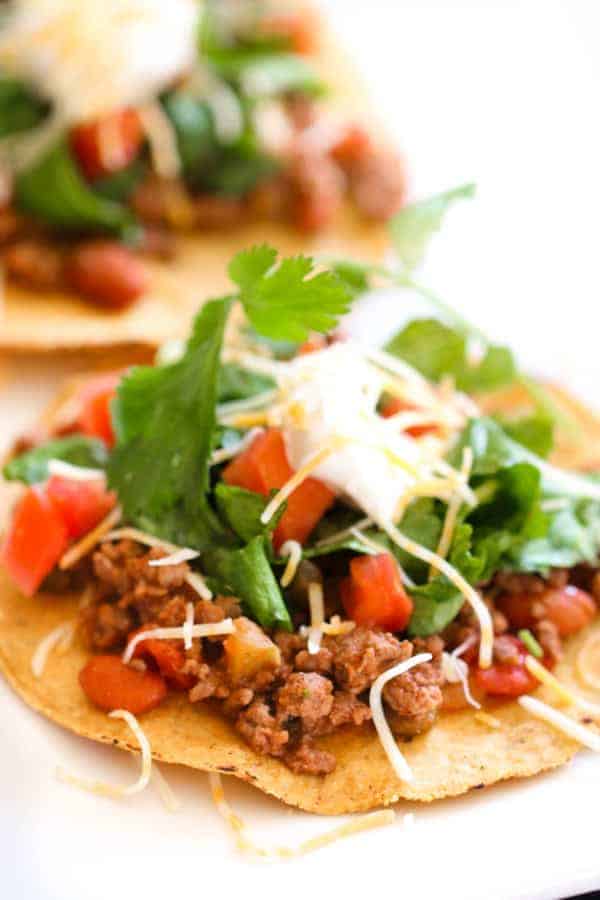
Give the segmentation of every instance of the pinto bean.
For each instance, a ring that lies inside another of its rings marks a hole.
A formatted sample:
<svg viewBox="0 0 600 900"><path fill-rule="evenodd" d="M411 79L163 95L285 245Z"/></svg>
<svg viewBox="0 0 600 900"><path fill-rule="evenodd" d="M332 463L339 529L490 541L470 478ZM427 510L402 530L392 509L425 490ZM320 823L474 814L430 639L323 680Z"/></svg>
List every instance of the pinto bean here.
<svg viewBox="0 0 600 900"><path fill-rule="evenodd" d="M81 244L71 252L65 267L65 276L69 284L74 290L103 307L116 310L123 309L132 304L147 288L149 279L146 267L128 248L114 241L104 240L93 240Z"/></svg>
<svg viewBox="0 0 600 900"><path fill-rule="evenodd" d="M167 688L163 677L157 673L149 671L140 671L124 664L118 656L109 655L93 656L80 672L79 681L87 697L94 705L103 710L125 709L137 716L152 709L159 705L166 695Z"/></svg>

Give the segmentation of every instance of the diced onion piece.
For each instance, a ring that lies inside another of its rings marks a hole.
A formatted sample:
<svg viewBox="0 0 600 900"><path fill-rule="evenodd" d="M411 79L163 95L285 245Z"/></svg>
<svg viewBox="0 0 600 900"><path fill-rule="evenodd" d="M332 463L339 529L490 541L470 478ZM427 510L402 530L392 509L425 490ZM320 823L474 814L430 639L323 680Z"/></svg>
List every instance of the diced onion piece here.
<svg viewBox="0 0 600 900"><path fill-rule="evenodd" d="M187 626L161 627L139 632L129 641L122 657L124 663L129 663L138 644L148 639L161 639L168 640L172 639L185 640L186 636L191 635L191 638L200 638L232 634L234 630L232 618L227 618L219 622Z"/></svg>
<svg viewBox="0 0 600 900"><path fill-rule="evenodd" d="M221 776L214 772L208 774L212 797L219 813L234 833L238 849L264 858L269 857L289 858L302 856L331 844L341 838L393 823L396 817L395 812L390 809L382 810L354 817L342 825L315 837L304 841L295 847L278 846L271 848L261 847L253 841L244 822L232 809L225 797Z"/></svg>
<svg viewBox="0 0 600 900"><path fill-rule="evenodd" d="M446 561L430 550L403 535L393 524L382 520L377 523L400 548L411 555L436 568L457 588L471 606L478 619L481 633L481 639L479 651L479 664L481 668L487 668L491 665L493 642L493 628L491 616L489 610L479 595L457 570Z"/></svg>
<svg viewBox="0 0 600 900"><path fill-rule="evenodd" d="M566 704L575 706L585 712L595 717L600 717L600 705L591 702L578 696L558 680L550 671L531 655L526 655L525 664L530 673L542 683L553 690L562 702Z"/></svg>
<svg viewBox="0 0 600 900"><path fill-rule="evenodd" d="M58 459L52 459L48 461L47 467L49 474L67 478L76 481L105 480L106 476L105 472L101 469L77 466Z"/></svg>
<svg viewBox="0 0 600 900"><path fill-rule="evenodd" d="M297 569L302 557L302 546L298 541L292 540L287 540L281 547L279 552L282 557L288 557L286 566L280 581L281 586L285 588L289 586L295 577Z"/></svg>
<svg viewBox="0 0 600 900"><path fill-rule="evenodd" d="M41 678L45 668L48 657L52 650L59 645L65 645L72 640L74 634L75 626L75 622L66 622L59 625L41 640L33 654L31 661L31 668L33 675L37 678Z"/></svg>
<svg viewBox="0 0 600 900"><path fill-rule="evenodd" d="M278 491L272 499L267 505L260 518L261 523L265 525L271 520L279 508L298 487L309 477L311 473L339 448L341 441L335 440L328 445L324 447L316 453L302 466L292 476Z"/></svg>
<svg viewBox="0 0 600 900"><path fill-rule="evenodd" d="M414 778L412 771L398 747L397 743L385 717L382 700L382 691L385 684L394 678L408 671L418 665L428 662L432 659L432 653L421 653L401 662L382 673L373 683L370 690L369 700L374 724L380 740L392 767L400 780L406 782L412 782Z"/></svg>
<svg viewBox="0 0 600 900"><path fill-rule="evenodd" d="M198 558L200 554L196 551L190 548L182 548L162 558L150 560L147 564L151 567L157 567L172 566Z"/></svg>
<svg viewBox="0 0 600 900"><path fill-rule="evenodd" d="M577 673L581 681L587 686L595 689L600 690L600 667L598 663L600 659L600 634L590 635L579 651L576 660L576 667Z"/></svg>
<svg viewBox="0 0 600 900"><path fill-rule="evenodd" d="M139 745L142 761L140 775L134 783L125 787L101 781L93 781L69 774L61 768L57 769L57 775L60 780L95 794L117 798L134 795L144 790L148 785L152 770L152 760L150 744L137 719L133 714L125 710L117 709L108 714L110 718L119 718L125 721L133 733Z"/></svg>
<svg viewBox="0 0 600 900"><path fill-rule="evenodd" d="M59 562L59 569L64 570L71 568L91 551L114 527L121 519L122 511L120 506L116 506L96 527L86 534L83 538L68 549Z"/></svg>
<svg viewBox="0 0 600 900"><path fill-rule="evenodd" d="M600 736L594 732L545 703L529 695L524 695L518 698L518 703L529 713L553 726L568 737L596 752L600 752Z"/></svg>

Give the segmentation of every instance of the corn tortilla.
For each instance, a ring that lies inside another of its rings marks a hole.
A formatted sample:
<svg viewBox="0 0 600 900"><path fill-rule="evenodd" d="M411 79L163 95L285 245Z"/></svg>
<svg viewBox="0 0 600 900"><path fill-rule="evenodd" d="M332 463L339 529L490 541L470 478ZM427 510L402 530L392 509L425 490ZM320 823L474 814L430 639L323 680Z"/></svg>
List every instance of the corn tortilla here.
<svg viewBox="0 0 600 900"><path fill-rule="evenodd" d="M211 703L190 704L185 695L172 693L161 706L140 718L156 760L189 766L200 770L232 774L288 804L310 812L331 815L370 810L403 799L427 802L457 795L511 778L531 776L566 763L577 753L579 745L550 726L530 716L515 702L497 705L491 710L502 726L494 729L476 719L474 710L442 715L430 731L400 746L415 775L412 785L398 781L373 729L350 729L321 740L320 745L334 753L338 761L335 772L325 777L296 775L276 759L255 754ZM128 750L134 749L127 726L92 707L80 688L77 676L90 654L76 638L68 652L50 654L42 679L35 678L31 670L31 658L41 639L59 624L77 619L77 595L39 595L33 598L22 597L4 572L0 571L0 669L14 689L28 705L76 734ZM583 696L595 699L576 679L575 660L580 647L591 633L600 633L599 620L569 642L564 661L556 668L556 676ZM42 419L47 426L69 396L65 393ZM544 687L537 692L542 699L554 700ZM589 424L597 421L588 412ZM585 716L571 712L580 721ZM572 400L571 410L579 409ZM3 484L4 491L14 486Z"/></svg>
<svg viewBox="0 0 600 900"><path fill-rule="evenodd" d="M168 338L185 336L189 331L190 321L203 300L211 296L218 296L230 288L226 273L227 265L235 253L256 243L269 242L285 255L300 253L348 256L373 261L380 261L388 247L384 225L366 222L347 203L328 229L316 236L304 236L290 225L273 222L248 223L228 230L181 234L176 237L176 256L172 262L147 261L152 276L149 292L130 308L120 313L108 312L72 294L35 292L11 283L5 284L0 309L0 349L38 352L135 344L157 346ZM332 91L329 107L350 119L368 124L375 134L382 132L379 123L374 122L368 97L348 60L324 28L315 65Z"/></svg>

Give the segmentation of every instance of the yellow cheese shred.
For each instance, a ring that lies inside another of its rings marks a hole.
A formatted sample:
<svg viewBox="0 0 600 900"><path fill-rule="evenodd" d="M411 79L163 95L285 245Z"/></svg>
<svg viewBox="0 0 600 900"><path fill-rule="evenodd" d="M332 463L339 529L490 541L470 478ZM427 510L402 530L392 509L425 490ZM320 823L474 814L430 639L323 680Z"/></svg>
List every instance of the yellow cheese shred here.
<svg viewBox="0 0 600 900"><path fill-rule="evenodd" d="M295 577L297 569L302 557L302 546L298 541L292 540L287 540L281 547L279 552L282 557L287 557L287 563L280 580L281 586L285 588L289 586Z"/></svg>
<svg viewBox="0 0 600 900"><path fill-rule="evenodd" d="M193 625L188 623L181 626L156 628L137 633L128 643L122 657L122 661L126 664L130 662L138 644L148 639L170 640L175 639L186 641L192 638L200 638L232 634L234 630L233 620L229 617L219 622Z"/></svg>
<svg viewBox="0 0 600 900"><path fill-rule="evenodd" d="M260 846L253 841L244 822L232 809L225 797L222 780L218 773L209 773L209 781L212 797L219 813L233 831L238 849L242 852L262 857L272 857L287 858L300 857L329 845L342 838L379 827L390 825L395 821L396 815L392 809L382 810L355 817L342 825L315 837L307 840L294 847L278 846L270 848Z"/></svg>
<svg viewBox="0 0 600 900"><path fill-rule="evenodd" d="M266 507L261 516L260 520L262 524L268 524L279 508L298 487L309 477L311 473L339 448L341 444L341 440L334 440L313 455L301 468L297 470L281 489L279 490Z"/></svg>
<svg viewBox="0 0 600 900"><path fill-rule="evenodd" d="M114 527L120 521L122 513L121 507L117 506L93 529L80 540L69 548L59 561L59 567L62 571L71 568L92 550Z"/></svg>
<svg viewBox="0 0 600 900"><path fill-rule="evenodd" d="M577 695L562 683L547 669L537 660L532 655L526 655L525 664L530 673L542 683L554 691L560 701L566 705L572 705L595 717L600 717L600 705L591 702Z"/></svg>
<svg viewBox="0 0 600 900"><path fill-rule="evenodd" d="M498 729L502 727L502 722L498 718L483 711L479 710L474 715L474 719L479 722L493 729Z"/></svg>
<svg viewBox="0 0 600 900"><path fill-rule="evenodd" d="M437 549L438 556L445 559L450 549L455 529L459 511L463 502L463 498L458 491L457 491L450 500L448 504L440 538ZM473 460L473 453L471 447L465 447L463 451L463 456L460 474L460 479L463 485L468 484L469 476L471 471ZM437 571L433 565L430 570L430 577L433 577Z"/></svg>

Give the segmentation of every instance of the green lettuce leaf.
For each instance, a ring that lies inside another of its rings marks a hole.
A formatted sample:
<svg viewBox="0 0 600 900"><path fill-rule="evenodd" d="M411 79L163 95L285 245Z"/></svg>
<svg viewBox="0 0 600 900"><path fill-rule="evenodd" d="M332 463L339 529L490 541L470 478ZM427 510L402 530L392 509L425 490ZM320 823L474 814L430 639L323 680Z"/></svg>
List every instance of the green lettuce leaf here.
<svg viewBox="0 0 600 900"><path fill-rule="evenodd" d="M33 484L45 481L48 477L48 461L55 459L77 466L102 469L106 467L108 456L108 452L105 445L102 441L81 435L74 435L48 441L10 460L3 468L3 475L6 480L13 481L21 481L27 484Z"/></svg>

